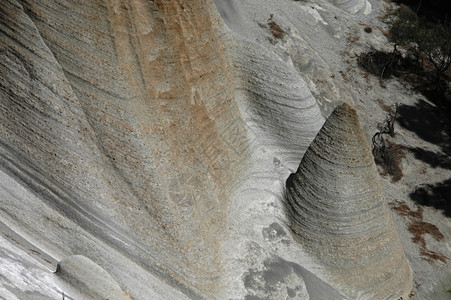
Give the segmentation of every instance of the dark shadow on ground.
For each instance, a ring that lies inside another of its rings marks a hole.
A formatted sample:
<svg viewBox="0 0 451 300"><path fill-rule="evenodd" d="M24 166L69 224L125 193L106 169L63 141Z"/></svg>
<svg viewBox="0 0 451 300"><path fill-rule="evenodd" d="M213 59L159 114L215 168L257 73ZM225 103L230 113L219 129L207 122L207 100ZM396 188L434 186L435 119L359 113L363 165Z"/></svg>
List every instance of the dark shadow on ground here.
<svg viewBox="0 0 451 300"><path fill-rule="evenodd" d="M424 162L428 164L430 167L435 168L451 169L451 159L450 155L442 152L436 152L428 150L418 147L406 147L410 152L414 154L415 158Z"/></svg>
<svg viewBox="0 0 451 300"><path fill-rule="evenodd" d="M447 125L442 122L442 113L440 108L421 99L420 99L413 105L400 104L398 110L398 123L406 129L415 133L424 140L434 144L438 144L442 143L446 134L444 125Z"/></svg>
<svg viewBox="0 0 451 300"><path fill-rule="evenodd" d="M421 99L412 105L407 105L403 104L399 105L397 122L400 126L414 133L423 140L436 145L440 147L440 151L436 152L419 147L407 147L414 154L416 158L426 163L434 168L442 168L451 169L451 146L449 118L448 109L439 107L429 103Z"/></svg>
<svg viewBox="0 0 451 300"><path fill-rule="evenodd" d="M439 146L441 150L434 151L416 146L417 147L406 147L410 152L414 154L415 158L424 162L433 168L439 168L451 170L451 163L450 114L447 106L437 106L429 103L423 100L419 100L413 105L400 105L398 112L398 121L399 125L412 132L425 141ZM408 195L415 202L420 205L431 207L441 211L447 217L451 217L451 178L434 184L423 184L418 187Z"/></svg>
<svg viewBox="0 0 451 300"><path fill-rule="evenodd" d="M442 211L445 216L451 217L451 178L441 182L434 184L425 184L420 186L416 190L409 194L410 198L420 205L431 207L435 208Z"/></svg>
<svg viewBox="0 0 451 300"><path fill-rule="evenodd" d="M438 20L444 21L449 19L450 15L449 9L444 9L448 5L448 0L430 0L426 1L418 0L395 0L394 2L398 4L403 4L409 6L412 10L417 12L420 17L425 18L429 21Z"/></svg>

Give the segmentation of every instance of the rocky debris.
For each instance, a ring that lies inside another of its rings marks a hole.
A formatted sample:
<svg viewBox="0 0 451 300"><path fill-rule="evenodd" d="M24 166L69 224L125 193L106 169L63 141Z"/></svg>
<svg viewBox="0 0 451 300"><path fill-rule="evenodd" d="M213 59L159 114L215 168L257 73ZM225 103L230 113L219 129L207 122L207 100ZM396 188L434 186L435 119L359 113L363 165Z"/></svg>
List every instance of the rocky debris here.
<svg viewBox="0 0 451 300"><path fill-rule="evenodd" d="M328 270L331 280L350 298L395 299L409 295L412 287L412 272L406 258L389 212L381 187L380 181L372 155L364 134L360 126L356 110L347 104L342 104L336 108L326 122L305 154L296 173L292 174L287 181L286 204L293 232L301 244Z"/></svg>

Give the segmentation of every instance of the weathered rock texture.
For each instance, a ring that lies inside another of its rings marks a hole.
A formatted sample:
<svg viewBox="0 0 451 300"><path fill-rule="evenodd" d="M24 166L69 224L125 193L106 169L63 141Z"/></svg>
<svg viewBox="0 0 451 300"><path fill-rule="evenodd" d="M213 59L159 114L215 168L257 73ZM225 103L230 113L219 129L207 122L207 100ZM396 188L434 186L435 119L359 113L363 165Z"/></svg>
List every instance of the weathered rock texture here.
<svg viewBox="0 0 451 300"><path fill-rule="evenodd" d="M73 255L62 260L57 266L56 275L83 293L85 297L93 299L125 300L130 298L126 296L117 283L106 271L89 259L81 255Z"/></svg>
<svg viewBox="0 0 451 300"><path fill-rule="evenodd" d="M299 68L287 57L268 47L267 32L255 21L267 20L276 4L256 18L235 13L236 1L220 1L224 17L228 13L229 28L224 24L212 0L102 0L59 1L2 0L0 6L0 227L9 228L8 246L0 245L0 253L13 253L16 246L36 254L33 258L16 255L0 262L0 272L8 267L8 274L22 274L32 267L43 274L48 266L69 256L77 260L62 261L61 266L77 262L80 254L108 272L113 280L134 299L213 299L280 298L343 299L342 293L314 271L316 266L287 232L283 190L287 176L293 171L324 122L318 104L297 69L310 70L308 56L322 57L317 52L303 50L311 42L297 36L299 32L281 23L290 38L292 53L302 52L305 65ZM7 280L7 293L0 289L0 297L36 295L59 300L65 290L49 277L32 275L33 283L24 287L18 276ZM332 25L327 25L317 11L320 5L302 7L293 0L296 10L290 19L298 20L297 11L316 28L324 31L322 37L335 36ZM325 113L335 105L340 85L318 79L315 84L327 86ZM64 276L84 280L83 269L67 268ZM243 3L249 13L262 5L260 1ZM342 258L339 263L352 269L356 260ZM323 173L312 174L312 182L321 182ZM329 76L328 70L310 76ZM399 244L390 244L393 248L398 256ZM259 34L261 43L257 43L253 31ZM236 28L248 31L248 36L241 34ZM326 3L334 12L345 13ZM366 220L359 230L367 231ZM9 261L19 261L11 269ZM389 220L383 213L379 219Z"/></svg>
<svg viewBox="0 0 451 300"><path fill-rule="evenodd" d="M359 13L368 14L371 12L372 8L370 3L366 0L329 0L327 1L331 2L338 7L353 14Z"/></svg>
<svg viewBox="0 0 451 300"><path fill-rule="evenodd" d="M84 255L111 272L115 279L135 297L151 294L140 291L148 284L150 275L141 273L141 269L153 276L153 293L166 284L192 298L224 298L224 268L233 261L231 252L222 253L222 244L229 239L237 240L227 221L229 206L250 160L250 143L260 139L260 144L287 145L296 140L286 151L293 161L299 159L323 121L315 101L299 75L284 66L277 56L253 50L247 45L234 42L222 22L213 2L208 0L192 1L25 1L7 0L0 3L0 163L2 170L34 192L42 203L36 203L35 198L12 195L2 201L1 221L26 235L36 237L35 243L57 258L77 254ZM242 116L239 104L248 120L259 120L250 128ZM36 208L23 214L18 204ZM229 280L241 281L241 274L231 274ZM272 81L273 76L284 79L283 85ZM266 138L256 137L255 132L265 132ZM174 299L173 294L164 292L165 297Z"/></svg>
<svg viewBox="0 0 451 300"><path fill-rule="evenodd" d="M329 117L305 154L296 173L291 175L287 182L286 201L292 229L301 244L325 266L333 280L350 298L379 299L406 297L410 293L412 285L412 273L402 248L381 189L380 181L372 155L364 134L360 126L356 111L350 105L342 104Z"/></svg>
<svg viewBox="0 0 451 300"><path fill-rule="evenodd" d="M216 279L221 268L219 246L224 233L228 193L245 164L247 145L245 127L233 97L233 86L230 79L230 66L222 53L224 44L220 42L219 18L211 1L60 1L11 1L1 3L0 85L1 141L2 164L37 190L41 190L44 199L49 205L124 253L194 296L200 290L213 292L218 285Z"/></svg>

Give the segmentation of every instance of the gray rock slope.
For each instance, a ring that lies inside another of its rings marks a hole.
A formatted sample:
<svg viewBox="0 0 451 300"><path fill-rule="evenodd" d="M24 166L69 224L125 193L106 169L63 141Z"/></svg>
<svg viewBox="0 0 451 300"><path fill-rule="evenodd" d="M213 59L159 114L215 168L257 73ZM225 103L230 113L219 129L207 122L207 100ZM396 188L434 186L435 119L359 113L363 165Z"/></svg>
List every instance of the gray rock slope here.
<svg viewBox="0 0 451 300"><path fill-rule="evenodd" d="M220 299L267 298L340 299L345 297L340 289L349 286L328 277L331 272L313 257L290 235L283 203L285 179L296 167L324 121L318 104L297 69L274 52L231 30L223 22L212 0L167 1L32 1L4 0L0 4L0 226L8 229L0 253L6 253L0 262L1 280L0 298L34 299L36 295L60 300L62 292L69 298L90 298L80 291L82 284L67 284L52 276L48 268L56 268L55 261L71 262L83 255L86 269L67 268L65 277L70 282L88 269L91 262L109 274L112 282L133 299ZM101 295L94 284L89 293ZM22 283L20 274L25 274L29 284ZM83 277L74 281L83 283Z"/></svg>
<svg viewBox="0 0 451 300"><path fill-rule="evenodd" d="M412 271L407 261L381 189L380 179L371 152L359 123L356 110L347 104L342 104L336 108L327 120L305 154L296 173L292 174L287 181L287 209L291 223L291 228L303 246L323 264L330 272L330 278L337 283L350 298L382 299L408 297L412 287Z"/></svg>
<svg viewBox="0 0 451 300"><path fill-rule="evenodd" d="M64 259L58 263L56 274L59 278L72 285L83 293L84 297L88 297L94 299L125 300L128 299L117 283L106 271L89 259L81 255L74 255Z"/></svg>

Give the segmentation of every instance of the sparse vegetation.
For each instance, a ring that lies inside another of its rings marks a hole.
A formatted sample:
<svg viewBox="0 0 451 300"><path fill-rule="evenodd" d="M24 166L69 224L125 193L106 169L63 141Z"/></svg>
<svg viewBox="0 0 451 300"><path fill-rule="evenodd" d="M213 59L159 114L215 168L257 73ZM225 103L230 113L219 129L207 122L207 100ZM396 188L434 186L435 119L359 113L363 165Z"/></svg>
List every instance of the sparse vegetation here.
<svg viewBox="0 0 451 300"><path fill-rule="evenodd" d="M358 56L358 65L366 71L377 76L382 80L394 76L402 79L426 95L433 93L436 98L444 98L449 90L451 62L451 22L446 20L434 21L419 17L417 13L405 5L401 5L396 9L389 10L384 19L390 28L386 34L393 47L392 52L386 52L373 49Z"/></svg>
<svg viewBox="0 0 451 300"><path fill-rule="evenodd" d="M375 100L382 109L387 113L391 113L392 111L392 107L386 104L382 99L379 98Z"/></svg>
<svg viewBox="0 0 451 300"><path fill-rule="evenodd" d="M398 64L401 57L400 52L391 52L389 53L381 51L374 50L364 53L358 56L357 61L359 66L366 71L372 74L380 77L381 83L383 78L388 78L394 74Z"/></svg>
<svg viewBox="0 0 451 300"><path fill-rule="evenodd" d="M445 22L439 21L432 23L420 18L415 11L404 5L400 5L399 9L390 11L386 16L385 19L389 26L388 38L394 45L393 53L397 53L397 46L404 47L407 51L407 56L415 62L420 64L425 72L429 83L434 84L434 87L442 89L446 88L448 79L448 74L451 64L451 23L448 21Z"/></svg>
<svg viewBox="0 0 451 300"><path fill-rule="evenodd" d="M270 31L274 38L279 39L283 39L286 33L273 19L273 15L271 14L267 24L268 24Z"/></svg>
<svg viewBox="0 0 451 300"><path fill-rule="evenodd" d="M279 40L283 40L287 32L275 22L273 14L270 14L270 18L268 19L266 24L258 23L258 25L262 28L268 29L273 37L268 37L268 40L273 44L275 44L277 39Z"/></svg>
<svg viewBox="0 0 451 300"><path fill-rule="evenodd" d="M389 26L389 31L387 35L390 42L392 42L394 46L393 52L397 51L397 47L400 46L405 47L412 46L412 42L417 38L414 31L418 29L419 25L419 20L415 12L414 12L408 7L404 5L400 5L398 9L392 9L384 16L384 20Z"/></svg>
<svg viewBox="0 0 451 300"><path fill-rule="evenodd" d="M397 104L389 109L386 119L382 123L378 124L378 132L375 133L372 138L372 151L376 164L382 168L381 176L390 175L392 179L392 182L397 182L403 177L402 166L402 159L405 158L406 151L405 146L396 143L392 140L395 136L395 131L394 126L397 116L398 105Z"/></svg>
<svg viewBox="0 0 451 300"><path fill-rule="evenodd" d="M373 154L375 158L375 161L382 169L381 175L390 175L392 179L392 182L398 182L403 176L402 167L401 163L403 158L405 158L405 151L403 146L395 143L383 136L379 135L377 140L373 139Z"/></svg>
<svg viewBox="0 0 451 300"><path fill-rule="evenodd" d="M355 30L354 32L350 33L346 36L346 40L349 44L353 44L357 42L360 38L358 34L357 34Z"/></svg>
<svg viewBox="0 0 451 300"><path fill-rule="evenodd" d="M395 135L394 127L396 120L398 116L398 105L397 103L391 107L387 108L387 114L386 118L383 123L378 124L379 133L387 134L391 137L394 137Z"/></svg>
<svg viewBox="0 0 451 300"><path fill-rule="evenodd" d="M429 250L426 241L424 237L425 234L430 234L435 240L439 241L443 240L444 236L440 231L436 225L423 221L423 208L419 207L414 211L404 202L393 202L389 204L393 210L402 216L408 217L410 221L408 225L408 230L412 235L412 241L415 243L420 245L420 255L424 257L428 262L432 262L438 260L447 263L448 258L442 254L438 252Z"/></svg>

